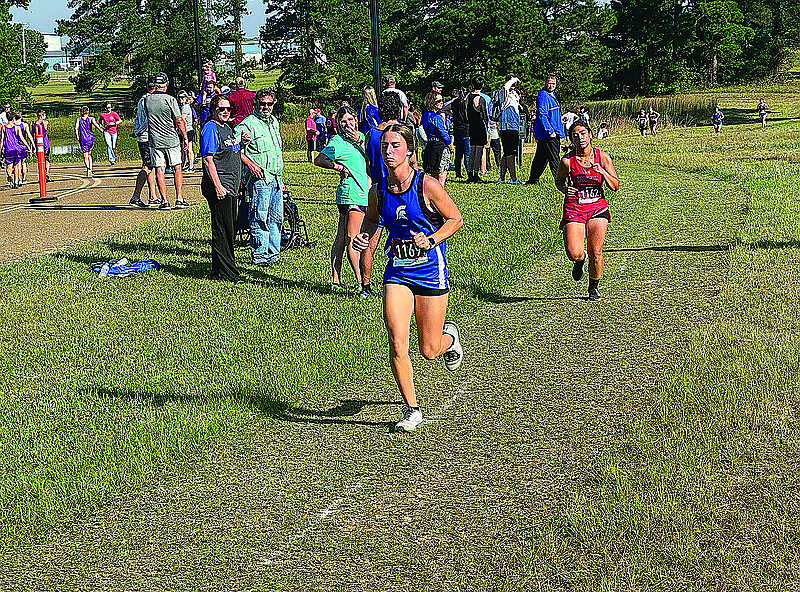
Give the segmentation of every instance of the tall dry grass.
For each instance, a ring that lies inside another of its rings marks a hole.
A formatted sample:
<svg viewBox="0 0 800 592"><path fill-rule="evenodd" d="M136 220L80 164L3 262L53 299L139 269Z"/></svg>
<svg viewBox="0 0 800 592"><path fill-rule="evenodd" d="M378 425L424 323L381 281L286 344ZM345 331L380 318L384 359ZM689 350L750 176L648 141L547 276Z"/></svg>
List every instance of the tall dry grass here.
<svg viewBox="0 0 800 592"><path fill-rule="evenodd" d="M649 98L645 97L637 98L590 102L586 104L594 127L598 127L600 122L607 123L612 132L620 132L638 128L636 117L640 109L647 109L651 106L660 113L659 126L663 127L686 126L693 126L699 122L709 120L713 111L719 100L716 96L699 95L678 95L663 97Z"/></svg>

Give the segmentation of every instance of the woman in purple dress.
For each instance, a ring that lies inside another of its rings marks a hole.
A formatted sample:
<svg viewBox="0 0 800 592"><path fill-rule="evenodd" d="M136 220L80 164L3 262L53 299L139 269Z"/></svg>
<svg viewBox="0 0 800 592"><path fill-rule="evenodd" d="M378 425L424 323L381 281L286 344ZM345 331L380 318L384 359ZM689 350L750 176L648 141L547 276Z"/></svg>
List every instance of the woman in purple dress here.
<svg viewBox="0 0 800 592"><path fill-rule="evenodd" d="M31 135L30 126L22 120L22 115L20 111L14 112L13 122L17 129L18 137L22 139L24 146L22 149L20 166L21 170L21 180L20 184L24 185L26 182L28 168L27 165L27 159L31 150L31 147L35 146Z"/></svg>
<svg viewBox="0 0 800 592"><path fill-rule="evenodd" d="M33 124L33 133L34 137L39 133L41 133L43 137L44 156L46 165L46 181L49 182L51 181L49 174L50 170L50 143L48 133L48 125L49 125L45 111L40 109L38 112L37 120Z"/></svg>
<svg viewBox="0 0 800 592"><path fill-rule="evenodd" d="M26 143L18 125L16 125L12 116L7 124L2 126L2 134L0 134L0 152L2 153L7 165L7 175L9 179L9 187L13 189L22 186L22 168L21 163L30 148Z"/></svg>
<svg viewBox="0 0 800 592"><path fill-rule="evenodd" d="M104 130L97 122L95 118L88 115L89 109L86 105L81 108L81 116L76 120L75 129L75 133L79 143L82 154L83 152L84 162L87 170L86 177L91 178L93 174L92 150L95 138L92 130L92 126L96 127L102 133Z"/></svg>

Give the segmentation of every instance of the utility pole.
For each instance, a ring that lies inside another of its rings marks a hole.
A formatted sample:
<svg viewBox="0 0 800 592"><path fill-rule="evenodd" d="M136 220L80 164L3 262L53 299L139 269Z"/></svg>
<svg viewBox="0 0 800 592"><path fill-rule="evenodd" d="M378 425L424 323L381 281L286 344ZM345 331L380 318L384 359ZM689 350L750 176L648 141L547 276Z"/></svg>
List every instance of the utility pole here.
<svg viewBox="0 0 800 592"><path fill-rule="evenodd" d="M200 0L193 0L195 46L197 61L198 87L198 93L201 92L203 79L202 68L202 60L200 46L199 14L199 4Z"/></svg>
<svg viewBox="0 0 800 592"><path fill-rule="evenodd" d="M380 52L379 27L378 0L370 0L369 4L371 20L371 43L372 65L373 86L377 94L380 94L380 84L381 80L380 71Z"/></svg>

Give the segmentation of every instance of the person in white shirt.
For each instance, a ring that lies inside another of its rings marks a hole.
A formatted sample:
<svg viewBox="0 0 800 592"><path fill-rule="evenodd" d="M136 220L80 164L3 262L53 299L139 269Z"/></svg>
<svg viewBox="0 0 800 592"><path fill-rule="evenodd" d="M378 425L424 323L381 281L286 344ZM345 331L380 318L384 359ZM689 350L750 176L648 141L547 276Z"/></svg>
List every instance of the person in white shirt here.
<svg viewBox="0 0 800 592"><path fill-rule="evenodd" d="M392 75L388 75L384 77L384 93L393 92L399 94L402 106L402 112L397 119L402 122L406 122L408 117L409 109L409 102L405 93L401 90L396 88L396 78Z"/></svg>
<svg viewBox="0 0 800 592"><path fill-rule="evenodd" d="M11 111L11 105L8 103L4 103L4 110L0 114L0 125L6 125L9 121L9 114Z"/></svg>

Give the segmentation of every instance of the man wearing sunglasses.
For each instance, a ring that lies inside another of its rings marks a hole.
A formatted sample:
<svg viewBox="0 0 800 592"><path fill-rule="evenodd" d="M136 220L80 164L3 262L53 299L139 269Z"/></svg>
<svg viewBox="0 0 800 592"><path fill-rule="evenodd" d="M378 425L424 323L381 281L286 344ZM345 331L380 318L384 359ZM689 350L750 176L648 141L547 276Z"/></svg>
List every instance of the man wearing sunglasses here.
<svg viewBox="0 0 800 592"><path fill-rule="evenodd" d="M279 123L272 113L275 100L273 91L263 88L256 92L254 99L254 112L243 120L235 129L237 142L241 144L242 134L246 132L251 140L242 147L241 158L244 165L242 171L242 181L246 185L250 199L249 219L250 229L250 244L253 264L260 266L269 266L277 263L281 242L281 229L283 221L283 186L282 177L284 165L282 155L282 140L280 134Z"/></svg>

